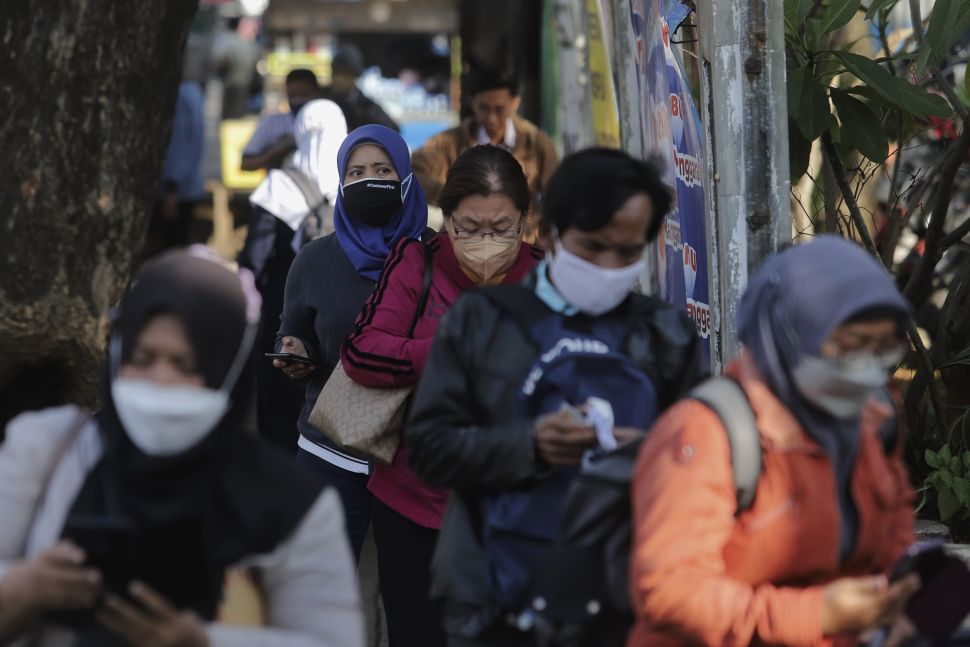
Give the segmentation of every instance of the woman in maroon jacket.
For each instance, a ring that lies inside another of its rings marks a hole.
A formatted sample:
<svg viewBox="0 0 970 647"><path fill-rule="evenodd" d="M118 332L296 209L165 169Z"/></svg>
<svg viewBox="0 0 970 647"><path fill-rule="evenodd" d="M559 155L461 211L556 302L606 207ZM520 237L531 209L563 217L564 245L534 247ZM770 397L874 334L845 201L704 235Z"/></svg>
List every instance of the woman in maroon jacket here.
<svg viewBox="0 0 970 647"><path fill-rule="evenodd" d="M347 375L363 386L381 388L414 385L420 378L435 333L443 316L462 293L477 286L519 282L529 274L543 254L537 249L521 241L523 221L531 203L528 185L520 165L510 153L496 146L484 145L466 150L453 164L437 201L445 216L445 230L427 244L403 239L389 257L379 285L362 310L354 332L342 347L341 359ZM402 445L390 466L376 465L368 486L374 496L373 531L378 553L379 576L391 647L413 646L433 647L446 644L438 609L429 599L431 558L447 499L447 492L426 487L411 470L408 462L406 440L402 432ZM430 254L432 273L429 295L411 336L407 335L423 292L426 260Z"/></svg>

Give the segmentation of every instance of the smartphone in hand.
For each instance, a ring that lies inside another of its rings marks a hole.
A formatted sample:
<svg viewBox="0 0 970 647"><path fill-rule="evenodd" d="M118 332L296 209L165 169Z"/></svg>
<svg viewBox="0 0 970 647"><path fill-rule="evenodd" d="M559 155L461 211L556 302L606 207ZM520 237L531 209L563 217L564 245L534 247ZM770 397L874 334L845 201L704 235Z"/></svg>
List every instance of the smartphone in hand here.
<svg viewBox="0 0 970 647"><path fill-rule="evenodd" d="M892 572L890 580L894 581L914 572L919 574L922 586L907 603L906 615L921 635L928 639L932 645L944 645L960 627L970 612L970 570L960 559L946 554L943 543L915 543L897 563Z"/></svg>
<svg viewBox="0 0 970 647"><path fill-rule="evenodd" d="M308 365L312 365L315 363L309 358L291 353L265 353L265 357L272 359L277 359L289 363L294 363Z"/></svg>

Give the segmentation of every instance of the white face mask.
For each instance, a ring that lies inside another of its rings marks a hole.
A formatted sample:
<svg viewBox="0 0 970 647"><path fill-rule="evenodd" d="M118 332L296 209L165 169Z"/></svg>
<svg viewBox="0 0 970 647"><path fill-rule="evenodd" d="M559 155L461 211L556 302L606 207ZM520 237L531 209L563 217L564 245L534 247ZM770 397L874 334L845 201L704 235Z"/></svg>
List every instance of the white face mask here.
<svg viewBox="0 0 970 647"><path fill-rule="evenodd" d="M119 378L112 381L111 390L115 408L123 427L133 444L144 453L153 456L169 456L183 452L197 445L218 424L229 408L229 391L181 385L164 385L148 380Z"/></svg>
<svg viewBox="0 0 970 647"><path fill-rule="evenodd" d="M597 316L612 310L622 303L635 286L646 265L644 258L631 265L617 269L604 268L589 262L569 252L557 241L556 252L549 265L550 277L556 288L565 299L587 314Z"/></svg>
<svg viewBox="0 0 970 647"><path fill-rule="evenodd" d="M844 420L859 419L868 400L888 382L892 357L867 353L858 355L849 362L841 361L837 358L811 356L803 358L792 372L792 378L800 394L808 401L835 418ZM898 364L898 354L895 358Z"/></svg>

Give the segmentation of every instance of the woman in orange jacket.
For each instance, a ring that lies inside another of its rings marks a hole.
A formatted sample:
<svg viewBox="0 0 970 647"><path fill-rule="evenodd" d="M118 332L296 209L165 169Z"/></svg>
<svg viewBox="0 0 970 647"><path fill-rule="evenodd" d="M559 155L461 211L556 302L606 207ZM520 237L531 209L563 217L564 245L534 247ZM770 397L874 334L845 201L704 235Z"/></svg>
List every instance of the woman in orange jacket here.
<svg viewBox="0 0 970 647"><path fill-rule="evenodd" d="M741 301L738 324L743 353L725 372L742 386L752 408L762 449L762 468L753 504L739 513L727 434L715 412L695 399L676 404L655 424L640 453L633 486L634 542L631 558L631 595L638 618L627 645L851 645L865 632L900 621L904 604L920 585L915 575L890 583L885 576L912 541L913 492L900 457L902 449L886 384L892 369L902 356L909 309L882 267L856 245L830 235L777 254L762 266Z"/></svg>

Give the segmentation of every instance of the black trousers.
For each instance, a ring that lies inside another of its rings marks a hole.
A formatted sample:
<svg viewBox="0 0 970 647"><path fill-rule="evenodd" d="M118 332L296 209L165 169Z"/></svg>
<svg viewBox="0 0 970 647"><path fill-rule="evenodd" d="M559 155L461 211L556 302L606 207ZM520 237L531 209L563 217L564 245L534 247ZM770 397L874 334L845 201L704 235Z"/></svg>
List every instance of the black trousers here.
<svg viewBox="0 0 970 647"><path fill-rule="evenodd" d="M430 599L430 564L439 531L415 524L374 497L372 514L373 534L377 550L380 586L387 625L389 647L445 647L446 641L442 627L441 606Z"/></svg>
<svg viewBox="0 0 970 647"><path fill-rule="evenodd" d="M371 520L371 511L373 496L367 488L368 475L351 472L334 465L301 448L297 450L296 463L324 485L333 486L339 493L344 513L346 529L356 565L359 561L362 549Z"/></svg>

